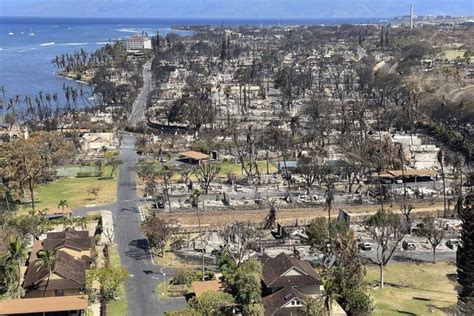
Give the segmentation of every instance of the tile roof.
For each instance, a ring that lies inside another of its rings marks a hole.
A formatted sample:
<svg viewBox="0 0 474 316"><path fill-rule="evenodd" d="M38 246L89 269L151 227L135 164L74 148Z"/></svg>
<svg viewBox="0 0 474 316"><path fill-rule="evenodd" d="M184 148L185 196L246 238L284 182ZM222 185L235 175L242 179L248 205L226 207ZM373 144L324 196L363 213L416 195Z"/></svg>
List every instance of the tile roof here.
<svg viewBox="0 0 474 316"><path fill-rule="evenodd" d="M29 261L33 261L37 260L37 256L38 252L42 250L42 241L40 240L36 240L33 245L32 248L31 253L29 259Z"/></svg>
<svg viewBox="0 0 474 316"><path fill-rule="evenodd" d="M80 288L84 287L86 279L86 262L81 259L77 259L63 251L58 251L56 255L57 257L56 261L52 270L53 273L58 275L69 281L67 284L68 288L71 288L71 284L76 283L76 288ZM24 287L36 287L48 276L48 272L45 268L38 270L37 260L29 261L29 265L25 276Z"/></svg>
<svg viewBox="0 0 474 316"><path fill-rule="evenodd" d="M58 312L82 310L86 310L88 306L88 300L87 296L65 296L61 297L30 298L7 300L0 300L0 315L9 315L24 314L50 312Z"/></svg>
<svg viewBox="0 0 474 316"><path fill-rule="evenodd" d="M296 286L320 284L321 282L319 276L312 266L308 262L295 259L290 257L284 253L281 253L274 258L266 257L262 260L263 268L262 278L265 285L269 288L275 287ZM296 269L301 275L282 275L291 270L292 269Z"/></svg>
<svg viewBox="0 0 474 316"><path fill-rule="evenodd" d="M77 231L73 229L69 228L61 232L51 232L47 233L47 239L56 239L75 238L82 238L89 237L89 232L87 231Z"/></svg>
<svg viewBox="0 0 474 316"><path fill-rule="evenodd" d="M43 241L43 249L47 250L52 249L58 249L64 247L79 250L87 250L93 248L94 240L90 237L83 237L71 238L67 237L63 239L52 239L48 238Z"/></svg>
<svg viewBox="0 0 474 316"><path fill-rule="evenodd" d="M287 312L281 310L283 306L290 302L295 298L299 299L300 301L304 301L306 296L295 289L291 287L285 287L270 295L263 298L262 301L265 310L264 314L269 316L280 315L288 315L289 311Z"/></svg>

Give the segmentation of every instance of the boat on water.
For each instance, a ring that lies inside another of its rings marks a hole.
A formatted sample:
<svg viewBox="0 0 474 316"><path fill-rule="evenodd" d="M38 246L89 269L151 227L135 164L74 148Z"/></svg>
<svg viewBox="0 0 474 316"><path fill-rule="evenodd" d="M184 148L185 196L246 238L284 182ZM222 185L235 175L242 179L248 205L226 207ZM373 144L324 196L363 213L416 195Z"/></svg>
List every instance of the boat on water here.
<svg viewBox="0 0 474 316"><path fill-rule="evenodd" d="M15 34L13 32L9 32L8 34L9 36L13 36Z"/></svg>
<svg viewBox="0 0 474 316"><path fill-rule="evenodd" d="M30 31L29 35L31 36L34 36L35 34L31 28Z"/></svg>

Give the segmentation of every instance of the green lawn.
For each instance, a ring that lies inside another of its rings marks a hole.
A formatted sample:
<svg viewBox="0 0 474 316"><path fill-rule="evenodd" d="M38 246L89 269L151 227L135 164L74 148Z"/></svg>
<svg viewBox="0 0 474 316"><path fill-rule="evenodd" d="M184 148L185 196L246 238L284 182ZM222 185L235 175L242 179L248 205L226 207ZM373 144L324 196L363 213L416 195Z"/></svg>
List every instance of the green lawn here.
<svg viewBox="0 0 474 316"><path fill-rule="evenodd" d="M465 52L465 50L446 50L442 53L444 53L444 58L449 59L456 59L458 57L463 58L463 56Z"/></svg>
<svg viewBox="0 0 474 316"><path fill-rule="evenodd" d="M114 202L116 197L117 179L118 171L115 171L114 177L110 179L94 177L86 178L61 178L45 185L38 186L35 191L36 209L39 210L47 209L51 213L59 211L58 204L60 200L67 200L69 209L73 209L89 205L109 204ZM99 188L98 194L95 198L87 192L90 187L95 187ZM111 170L108 166L104 171L104 175L109 176ZM26 211L30 207L22 207L19 211Z"/></svg>
<svg viewBox="0 0 474 316"><path fill-rule="evenodd" d="M128 308L128 304L124 285L121 285L117 292L119 299L116 301L112 301L107 304L107 315L127 315ZM109 246L109 263L112 267L117 266L121 266L120 259L116 246Z"/></svg>
<svg viewBox="0 0 474 316"><path fill-rule="evenodd" d="M457 295L454 288L456 283L452 281L452 275L456 272L456 268L454 264L442 262L436 264L428 263L419 264L392 262L387 265L385 272L385 287L381 289L377 287L379 278L379 270L377 266L369 266L367 270L367 281L374 286L371 291L376 303L376 309L372 315L446 315L444 309L455 304L457 299Z"/></svg>
<svg viewBox="0 0 474 316"><path fill-rule="evenodd" d="M443 53L443 58L450 60L453 60L457 58L462 58L463 60L464 56L465 50L457 50L454 49L450 50L445 50ZM474 57L472 55L470 58L471 63L472 62L474 61Z"/></svg>

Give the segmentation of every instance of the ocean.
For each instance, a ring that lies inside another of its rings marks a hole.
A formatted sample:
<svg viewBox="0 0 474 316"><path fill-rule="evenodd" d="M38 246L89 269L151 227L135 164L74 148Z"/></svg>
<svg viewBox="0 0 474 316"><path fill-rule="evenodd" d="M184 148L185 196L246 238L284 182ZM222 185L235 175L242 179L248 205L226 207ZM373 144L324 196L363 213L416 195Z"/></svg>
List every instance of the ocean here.
<svg viewBox="0 0 474 316"><path fill-rule="evenodd" d="M64 84L79 88L80 83L60 77L55 74L56 69L51 62L55 56L76 51L82 48L88 52L94 51L109 42L113 42L143 31L153 35L158 31L161 35L165 35L172 30L172 26L179 25L193 25L202 24L218 26L223 25L304 25L324 24L326 25L348 23L348 24L373 23L381 22L381 19L330 19L280 20L276 19L258 20L249 20L189 19L122 19L100 18L58 18L0 17L0 86L3 86L7 99L19 95L23 100L24 96L36 96L39 92L48 93L57 93L62 97ZM83 87L84 92L90 89Z"/></svg>

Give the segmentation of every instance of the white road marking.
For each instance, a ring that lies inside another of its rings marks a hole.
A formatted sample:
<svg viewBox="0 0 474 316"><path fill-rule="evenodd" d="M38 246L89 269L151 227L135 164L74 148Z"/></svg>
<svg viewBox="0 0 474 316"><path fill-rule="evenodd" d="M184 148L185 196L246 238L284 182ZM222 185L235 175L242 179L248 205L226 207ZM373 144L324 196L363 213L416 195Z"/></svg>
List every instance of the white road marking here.
<svg viewBox="0 0 474 316"><path fill-rule="evenodd" d="M139 206L139 208L138 206L140 219L143 223L144 219L144 216L142 212L142 208Z"/></svg>

